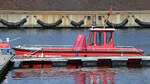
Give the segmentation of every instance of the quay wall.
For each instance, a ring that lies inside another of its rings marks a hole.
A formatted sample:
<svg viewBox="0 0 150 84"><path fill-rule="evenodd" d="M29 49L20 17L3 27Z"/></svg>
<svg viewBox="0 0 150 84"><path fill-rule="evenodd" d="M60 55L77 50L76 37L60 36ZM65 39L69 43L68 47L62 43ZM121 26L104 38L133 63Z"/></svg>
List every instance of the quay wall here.
<svg viewBox="0 0 150 84"><path fill-rule="evenodd" d="M35 15L39 19L46 23L53 23L55 22L63 16L65 17L61 20L63 21L61 25L58 26L63 27L72 27L69 20L68 20L67 16L72 20L77 22L81 20L86 16L86 19L84 21L84 25L81 26L84 27L91 27L93 25L101 27L104 25L104 20L103 16L106 18L108 11L19 11L1 10L0 13L0 18L7 20L9 22L15 22L19 21L27 16L29 16L26 23L22 26L25 27L40 27L39 23L38 25L35 18L34 17ZM146 22L150 22L150 11L113 11L113 13L111 15L110 21L117 24L118 23L122 22L126 17L130 16L128 20L129 20L128 24L125 26L129 27L140 26L138 25L137 25L132 17L133 15L141 20ZM5 27L4 25L0 23L0 27Z"/></svg>

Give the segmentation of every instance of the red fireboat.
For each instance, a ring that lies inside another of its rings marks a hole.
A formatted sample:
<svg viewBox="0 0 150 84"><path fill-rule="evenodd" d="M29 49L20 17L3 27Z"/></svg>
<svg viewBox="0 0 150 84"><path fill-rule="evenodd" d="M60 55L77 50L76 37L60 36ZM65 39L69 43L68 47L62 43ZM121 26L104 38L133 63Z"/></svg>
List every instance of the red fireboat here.
<svg viewBox="0 0 150 84"><path fill-rule="evenodd" d="M32 57L77 57L75 56L90 57L107 56L142 56L144 52L143 50L134 48L135 47L127 46L116 46L114 43L114 33L115 29L111 28L96 28L92 27L91 29L90 27L90 33L88 38L88 42L86 44L86 36L81 34L78 35L76 40L74 44L74 45L39 45L25 46L21 46L21 45L13 47L14 50L17 56L22 57L27 57L25 58Z"/></svg>

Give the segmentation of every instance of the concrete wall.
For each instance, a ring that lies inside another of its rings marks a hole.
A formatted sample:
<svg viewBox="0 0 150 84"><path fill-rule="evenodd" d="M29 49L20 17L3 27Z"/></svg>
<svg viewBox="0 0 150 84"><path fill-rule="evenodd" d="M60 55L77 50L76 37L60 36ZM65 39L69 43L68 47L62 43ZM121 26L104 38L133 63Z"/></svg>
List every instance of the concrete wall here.
<svg viewBox="0 0 150 84"><path fill-rule="evenodd" d="M55 22L63 16L64 16L63 21L63 23L59 26L62 27L71 27L70 21L65 17L68 16L69 16L71 20L78 21L82 20L84 16L87 16L86 20L85 18L85 22L83 26L84 27L89 27L93 25L99 26L103 26L104 24L104 20L103 16L107 16L108 11L33 11L35 12L31 11L0 11L0 18L4 19L10 22L15 22L19 21L27 16L29 16L28 20L27 18L27 23L25 23L24 27L40 27L39 23L38 25L35 18L34 17L34 16L38 16L36 17L44 22L49 23L53 23ZM110 19L108 19L114 23L119 23L125 19L126 17L134 15L138 18L142 20L143 21L150 22L150 11L113 11L113 14L112 14ZM127 25L128 26L139 26L133 21L135 20L131 17L129 17L129 21ZM0 27L3 27L4 25L3 26L0 22Z"/></svg>

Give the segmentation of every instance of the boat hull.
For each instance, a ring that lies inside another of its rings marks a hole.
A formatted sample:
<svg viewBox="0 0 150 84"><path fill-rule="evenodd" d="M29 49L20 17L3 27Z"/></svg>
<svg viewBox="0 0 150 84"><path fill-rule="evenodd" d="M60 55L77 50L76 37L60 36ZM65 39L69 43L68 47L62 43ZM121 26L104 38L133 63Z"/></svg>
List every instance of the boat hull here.
<svg viewBox="0 0 150 84"><path fill-rule="evenodd" d="M103 50L95 51L97 50L93 51L80 51L64 50L38 50L40 51L33 50L29 50L16 48L12 48L14 49L17 56L22 57L67 57L82 56L86 57L91 56L139 56L143 55L143 52L141 51L135 51L137 50L132 51L128 50L124 50L122 51L118 49L119 50L115 49L116 50L112 49L108 50Z"/></svg>

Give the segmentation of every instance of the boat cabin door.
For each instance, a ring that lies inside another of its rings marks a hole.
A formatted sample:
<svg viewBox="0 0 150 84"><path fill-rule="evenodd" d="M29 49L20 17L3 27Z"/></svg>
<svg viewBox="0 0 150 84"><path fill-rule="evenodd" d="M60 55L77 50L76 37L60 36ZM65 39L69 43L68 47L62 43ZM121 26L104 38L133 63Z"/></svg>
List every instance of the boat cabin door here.
<svg viewBox="0 0 150 84"><path fill-rule="evenodd" d="M94 49L107 48L114 48L115 47L113 38L114 36L113 37L114 31L116 29L108 29L96 28L92 29L94 28L90 29L90 33L87 45L87 49L91 49L94 50L92 49L96 50Z"/></svg>

